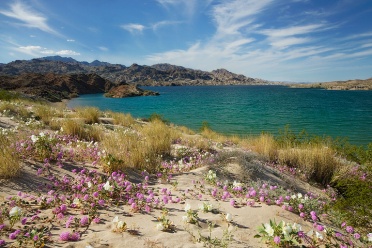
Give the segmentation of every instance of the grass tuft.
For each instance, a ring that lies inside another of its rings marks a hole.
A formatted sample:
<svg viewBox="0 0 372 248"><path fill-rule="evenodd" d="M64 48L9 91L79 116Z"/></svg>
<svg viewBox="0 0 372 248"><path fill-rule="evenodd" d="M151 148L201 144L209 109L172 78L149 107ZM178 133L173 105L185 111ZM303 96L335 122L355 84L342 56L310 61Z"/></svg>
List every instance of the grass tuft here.
<svg viewBox="0 0 372 248"><path fill-rule="evenodd" d="M19 158L13 146L11 146L12 143L8 136L1 133L0 131L0 177L3 178L12 178L17 176L20 172L21 167L21 163Z"/></svg>

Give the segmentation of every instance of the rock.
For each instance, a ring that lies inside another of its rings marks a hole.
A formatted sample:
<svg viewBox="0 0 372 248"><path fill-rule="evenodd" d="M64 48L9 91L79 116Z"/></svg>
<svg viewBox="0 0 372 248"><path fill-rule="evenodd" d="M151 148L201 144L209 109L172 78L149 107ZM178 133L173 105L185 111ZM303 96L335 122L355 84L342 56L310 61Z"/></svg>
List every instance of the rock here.
<svg viewBox="0 0 372 248"><path fill-rule="evenodd" d="M148 90L144 90L139 88L135 85L123 84L119 85L112 88L105 94L106 97L117 98L131 97L140 96L156 96L160 94L157 92L152 91Z"/></svg>

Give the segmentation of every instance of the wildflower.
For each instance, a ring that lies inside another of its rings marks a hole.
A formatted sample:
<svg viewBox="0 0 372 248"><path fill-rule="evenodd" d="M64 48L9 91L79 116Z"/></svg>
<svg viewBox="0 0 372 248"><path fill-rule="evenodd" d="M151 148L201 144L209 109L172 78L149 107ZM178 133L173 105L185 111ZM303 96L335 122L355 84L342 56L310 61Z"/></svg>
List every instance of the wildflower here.
<svg viewBox="0 0 372 248"><path fill-rule="evenodd" d="M354 235L353 235L356 240L357 238L357 240L361 238L359 237L361 237L359 233L354 233Z"/></svg>
<svg viewBox="0 0 372 248"><path fill-rule="evenodd" d="M281 240L279 236L275 236L274 239L274 243L279 244Z"/></svg>
<svg viewBox="0 0 372 248"><path fill-rule="evenodd" d="M368 233L367 236L368 242L372 242L372 233Z"/></svg>
<svg viewBox="0 0 372 248"><path fill-rule="evenodd" d="M73 203L74 206L79 207L81 206L81 203L79 198L74 198Z"/></svg>
<svg viewBox="0 0 372 248"><path fill-rule="evenodd" d="M296 231L301 231L302 230L302 226L299 224L295 223L292 225L292 229Z"/></svg>
<svg viewBox="0 0 372 248"><path fill-rule="evenodd" d="M164 229L164 227L162 223L159 223L156 225L156 229L160 231Z"/></svg>
<svg viewBox="0 0 372 248"><path fill-rule="evenodd" d="M22 225L25 225L28 219L26 217L21 220Z"/></svg>
<svg viewBox="0 0 372 248"><path fill-rule="evenodd" d="M38 137L34 135L31 135L31 139L33 143L36 143L38 141Z"/></svg>
<svg viewBox="0 0 372 248"><path fill-rule="evenodd" d="M80 220L80 224L81 226L85 226L89 223L89 219L88 216L82 216Z"/></svg>
<svg viewBox="0 0 372 248"><path fill-rule="evenodd" d="M22 213L22 209L16 206L17 207L14 207L10 210L9 215L11 217L16 216L20 216Z"/></svg>
<svg viewBox="0 0 372 248"><path fill-rule="evenodd" d="M269 236L273 236L274 234L274 230L269 223L265 223L264 225L265 229L265 231Z"/></svg>
<svg viewBox="0 0 372 248"><path fill-rule="evenodd" d="M69 240L74 241L78 241L80 238L80 234L78 232L74 232L76 233L72 233L69 237Z"/></svg>
<svg viewBox="0 0 372 248"><path fill-rule="evenodd" d="M354 230L352 226L348 226L347 225L346 230L348 233L353 233L354 231Z"/></svg>
<svg viewBox="0 0 372 248"><path fill-rule="evenodd" d="M230 200L230 205L233 206L235 205L235 200L233 199Z"/></svg>
<svg viewBox="0 0 372 248"><path fill-rule="evenodd" d="M317 225L317 230L320 231L324 231L324 227L321 225Z"/></svg>
<svg viewBox="0 0 372 248"><path fill-rule="evenodd" d="M285 236L288 236L292 231L292 227L288 225L284 226L282 231Z"/></svg>
<svg viewBox="0 0 372 248"><path fill-rule="evenodd" d="M301 212L300 215L301 218L304 218L305 217L305 213Z"/></svg>
<svg viewBox="0 0 372 248"><path fill-rule="evenodd" d="M184 210L186 211L184 212L188 212L191 208L191 206L188 202L185 206Z"/></svg>
<svg viewBox="0 0 372 248"><path fill-rule="evenodd" d="M117 228L119 229L123 229L125 226L125 222L121 221L120 220L117 224Z"/></svg>
<svg viewBox="0 0 372 248"><path fill-rule="evenodd" d="M323 239L323 235L317 232L316 231L316 236L317 238L322 240Z"/></svg>
<svg viewBox="0 0 372 248"><path fill-rule="evenodd" d="M227 213L225 217L225 219L229 222L233 221L232 220L232 215L229 213Z"/></svg>
<svg viewBox="0 0 372 248"><path fill-rule="evenodd" d="M9 239L14 240L15 240L17 236L15 232L9 234Z"/></svg>
<svg viewBox="0 0 372 248"><path fill-rule="evenodd" d="M105 190L110 192L114 190L112 184L111 186L108 180L103 186L103 187Z"/></svg>
<svg viewBox="0 0 372 248"><path fill-rule="evenodd" d="M100 218L96 217L93 219L93 221L96 225L97 224L100 222Z"/></svg>
<svg viewBox="0 0 372 248"><path fill-rule="evenodd" d="M189 220L188 216L186 215L184 216L182 216L182 221L184 222L188 222Z"/></svg>
<svg viewBox="0 0 372 248"><path fill-rule="evenodd" d="M5 246L6 242L4 240L0 239L0 246Z"/></svg>

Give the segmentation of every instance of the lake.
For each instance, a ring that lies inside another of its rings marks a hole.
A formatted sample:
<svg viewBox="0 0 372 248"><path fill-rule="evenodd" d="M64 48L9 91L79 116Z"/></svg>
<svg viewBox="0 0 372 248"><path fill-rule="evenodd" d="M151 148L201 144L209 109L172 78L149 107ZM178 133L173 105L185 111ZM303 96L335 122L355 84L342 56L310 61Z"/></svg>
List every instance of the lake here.
<svg viewBox="0 0 372 248"><path fill-rule="evenodd" d="M158 113L171 122L197 130L201 127L203 121L207 121L213 130L227 135L256 135L264 131L276 134L287 125L296 133L305 130L310 134L337 137L347 137L352 144L365 145L372 141L372 91L335 91L316 89L307 89L291 88L283 86L182 86L178 87L142 87L159 92L160 96L137 97L120 99L106 98L101 94L83 95L68 102L68 107L72 108L78 106L95 106L102 110L111 110L119 112L130 113L133 117L143 118L148 117L153 113Z"/></svg>

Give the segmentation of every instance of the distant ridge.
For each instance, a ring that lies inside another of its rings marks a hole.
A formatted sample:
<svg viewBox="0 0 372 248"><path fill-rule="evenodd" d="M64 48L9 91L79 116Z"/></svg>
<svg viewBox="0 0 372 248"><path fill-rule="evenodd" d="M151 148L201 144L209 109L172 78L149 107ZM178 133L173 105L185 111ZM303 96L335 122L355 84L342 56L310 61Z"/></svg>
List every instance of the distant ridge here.
<svg viewBox="0 0 372 248"><path fill-rule="evenodd" d="M124 83L133 84L141 86L171 86L194 85L259 85L278 84L265 80L252 78L230 72L225 69L218 69L211 72L196 70L175 65L167 64L156 64L151 66L134 64L128 67L120 64L113 64L96 60L90 63L85 61L80 62L70 57L51 56L27 60L18 60L5 64L0 64L0 75L20 75L26 73L43 73L66 74L80 74L78 73L89 74L94 73L116 84Z"/></svg>

